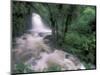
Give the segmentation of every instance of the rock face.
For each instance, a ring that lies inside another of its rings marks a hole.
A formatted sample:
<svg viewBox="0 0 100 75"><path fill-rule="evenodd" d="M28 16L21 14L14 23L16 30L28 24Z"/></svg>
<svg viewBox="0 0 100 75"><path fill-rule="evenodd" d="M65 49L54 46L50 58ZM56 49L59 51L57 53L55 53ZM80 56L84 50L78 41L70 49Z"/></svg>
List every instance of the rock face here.
<svg viewBox="0 0 100 75"><path fill-rule="evenodd" d="M12 57L13 65L15 65L19 63L25 63L23 64L31 66L29 68L34 71L37 72L39 72L48 71L48 67L49 68L54 65L56 65L60 67L62 71L63 70L72 70L85 69L85 68L77 58L72 55L68 53L63 51L64 50L56 50L58 49L51 50L53 49L44 42L49 39L44 38L47 37L49 35L51 35L51 31L50 29L45 27L44 25L43 27L43 24L41 20L41 18L38 14L34 14L33 12L33 18L32 16L33 24L34 25L35 25L32 29L31 31L30 29L30 35L29 33L25 33L25 34L17 38L16 39L16 45L14 49L12 49ZM38 19L38 23L36 22ZM38 28L39 26L40 28L40 29ZM52 41L51 39L50 41ZM14 66L13 68L15 68Z"/></svg>

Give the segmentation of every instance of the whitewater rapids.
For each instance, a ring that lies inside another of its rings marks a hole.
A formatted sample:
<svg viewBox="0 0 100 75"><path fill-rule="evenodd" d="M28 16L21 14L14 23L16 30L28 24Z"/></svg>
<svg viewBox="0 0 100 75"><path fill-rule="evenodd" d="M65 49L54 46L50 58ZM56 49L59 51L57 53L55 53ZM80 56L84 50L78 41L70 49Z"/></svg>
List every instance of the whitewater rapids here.
<svg viewBox="0 0 100 75"><path fill-rule="evenodd" d="M36 13L32 13L32 28L28 31L30 31L30 34L26 33L25 33L21 36L16 38L15 41L16 41L16 45L14 49L13 50L13 56L15 56L11 58L13 58L13 61L14 65L15 65L21 62L25 64L26 65L30 65L30 69L36 72L39 72L48 71L48 68L56 64L57 65L62 69L60 70L74 70L85 69L84 65L80 62L78 58L66 52L65 52L62 50L54 49L53 51L52 48L47 44L45 44L44 40L45 40L44 38L49 35L52 35L52 32L50 28L45 26L45 24L43 22L41 16ZM52 41L51 39L50 41Z"/></svg>

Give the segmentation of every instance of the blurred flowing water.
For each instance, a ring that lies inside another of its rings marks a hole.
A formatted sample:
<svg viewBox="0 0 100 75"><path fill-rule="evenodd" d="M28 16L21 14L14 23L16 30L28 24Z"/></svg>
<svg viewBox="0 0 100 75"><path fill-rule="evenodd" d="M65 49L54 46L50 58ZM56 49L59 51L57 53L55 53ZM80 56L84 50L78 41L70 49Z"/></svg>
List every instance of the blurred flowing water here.
<svg viewBox="0 0 100 75"><path fill-rule="evenodd" d="M41 16L36 13L32 13L32 17L31 18L32 22L32 26L30 27L32 27L29 31L39 34L39 33L50 34L51 36L51 30L48 26L47 28L47 25L44 24L41 17L39 17Z"/></svg>
<svg viewBox="0 0 100 75"><path fill-rule="evenodd" d="M65 70L68 69L76 70L77 69L85 69L84 66L76 59L73 58L75 57L69 54L68 56L71 58L67 58L65 57L67 53L62 51L63 50L53 50L53 53L51 50L51 46L50 48L48 44L45 44L44 40L45 40L44 38L49 35L52 35L52 30L43 23L41 16L36 13L32 13L31 17L30 21L31 19L31 23L28 23L32 26L30 26L31 28L27 31L30 33L25 32L27 33L25 33L21 36L17 38L16 39L16 46L14 50L15 50L13 54L14 55L13 58L14 63L18 63L17 64L20 62L23 62L23 60L26 65L30 65L29 69L30 67L33 70L40 71L38 70L43 71L44 68L47 67L47 60L53 60L53 61L49 61L51 62L56 62L56 63L61 65L61 63L64 63L66 66L66 68L64 68ZM75 65L75 63L73 61L77 62L79 64ZM54 61L54 60L56 59L57 61L58 62ZM49 52L51 51L51 53L47 53ZM50 57L54 57L54 58L50 58ZM64 59L64 61L61 60ZM67 63L70 62L72 63ZM82 65L82 67L80 66Z"/></svg>

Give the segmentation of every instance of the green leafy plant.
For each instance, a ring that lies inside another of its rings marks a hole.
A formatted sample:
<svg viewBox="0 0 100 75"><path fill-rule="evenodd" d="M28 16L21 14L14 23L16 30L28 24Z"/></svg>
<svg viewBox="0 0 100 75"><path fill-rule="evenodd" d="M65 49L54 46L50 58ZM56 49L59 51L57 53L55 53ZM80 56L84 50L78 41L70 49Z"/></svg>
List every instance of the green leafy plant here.
<svg viewBox="0 0 100 75"><path fill-rule="evenodd" d="M47 71L61 71L61 67L60 66L55 64L55 65L50 66Z"/></svg>
<svg viewBox="0 0 100 75"><path fill-rule="evenodd" d="M16 64L15 71L15 73L23 73L34 72L34 71L29 68L30 67L22 63L18 63L20 64Z"/></svg>

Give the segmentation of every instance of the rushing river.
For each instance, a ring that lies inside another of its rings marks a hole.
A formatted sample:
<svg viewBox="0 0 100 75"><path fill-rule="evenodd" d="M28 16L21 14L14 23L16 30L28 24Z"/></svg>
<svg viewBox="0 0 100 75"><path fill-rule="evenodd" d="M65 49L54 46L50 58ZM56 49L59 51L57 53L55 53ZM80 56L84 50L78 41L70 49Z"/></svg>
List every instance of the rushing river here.
<svg viewBox="0 0 100 75"><path fill-rule="evenodd" d="M47 71L47 70L49 67L54 65L55 64L59 66L60 66L61 70L72 70L85 69L85 68L81 62L80 63L79 59L68 53L63 51L64 50L60 50L56 49L52 50L52 48L47 44L45 44L44 40L45 40L44 38L49 35L52 35L51 29L44 24L40 15L36 13L32 13L31 21L32 21L31 25L32 25L30 29L28 31L31 33L25 33L21 36L17 38L16 39L16 46L13 50L14 58L13 56L14 65L19 64L21 62L22 62L26 65L30 65L30 69L35 71L36 72L40 72ZM46 40L48 40L47 38Z"/></svg>

